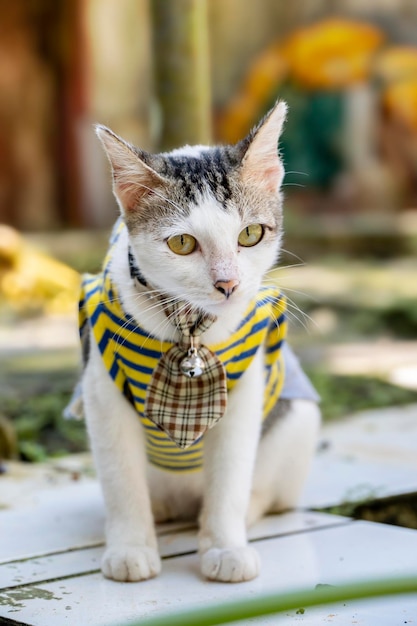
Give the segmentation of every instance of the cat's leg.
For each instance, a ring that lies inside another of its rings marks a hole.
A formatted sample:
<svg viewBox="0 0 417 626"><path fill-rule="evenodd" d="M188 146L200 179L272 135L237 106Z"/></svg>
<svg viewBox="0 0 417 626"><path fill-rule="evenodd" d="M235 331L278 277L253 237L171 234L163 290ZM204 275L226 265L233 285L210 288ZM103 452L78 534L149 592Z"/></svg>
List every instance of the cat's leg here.
<svg viewBox="0 0 417 626"><path fill-rule="evenodd" d="M92 449L106 504L106 541L107 545L102 561L102 571L106 577L121 581L140 581L154 576L160 572L160 561L151 510L150 500L146 480L146 460L144 436L138 415L116 387L105 368L95 342L91 340L91 349L88 363L83 380L83 396Z"/></svg>
<svg viewBox="0 0 417 626"><path fill-rule="evenodd" d="M295 507L306 479L316 447L320 424L320 411L318 406L314 401L300 400L284 401L281 408L280 403L274 408L273 423L260 440L253 479L253 484L248 516L248 525L254 524L263 514L284 511Z"/></svg>
<svg viewBox="0 0 417 626"><path fill-rule="evenodd" d="M229 396L227 412L217 425L205 435L204 460L204 488L203 507L200 523L199 545L202 573L210 579L228 582L238 582L252 579L258 575L260 567L259 556L255 549L248 545L246 531L246 519L261 422L263 394L263 354L260 349L248 369Z"/></svg>

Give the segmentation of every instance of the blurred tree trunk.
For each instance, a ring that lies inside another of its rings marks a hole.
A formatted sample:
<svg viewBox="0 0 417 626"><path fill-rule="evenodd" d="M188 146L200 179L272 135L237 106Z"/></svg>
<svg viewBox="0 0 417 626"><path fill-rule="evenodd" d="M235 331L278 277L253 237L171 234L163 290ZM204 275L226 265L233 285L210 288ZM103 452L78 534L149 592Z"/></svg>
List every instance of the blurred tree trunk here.
<svg viewBox="0 0 417 626"><path fill-rule="evenodd" d="M211 98L208 41L207 6L206 0L151 0L153 23L153 42L155 69L155 87L162 113L162 130L160 140L160 149L169 149L183 145L199 143L206 144L211 141Z"/></svg>

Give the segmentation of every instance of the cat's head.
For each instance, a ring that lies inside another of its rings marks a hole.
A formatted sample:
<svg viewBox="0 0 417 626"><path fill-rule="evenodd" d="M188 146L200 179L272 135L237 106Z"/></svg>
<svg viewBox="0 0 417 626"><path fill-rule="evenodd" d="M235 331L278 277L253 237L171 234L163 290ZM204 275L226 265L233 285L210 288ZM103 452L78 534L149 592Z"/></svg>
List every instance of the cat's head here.
<svg viewBox="0 0 417 626"><path fill-rule="evenodd" d="M233 146L208 147L202 146L186 146L168 153L153 155L135 148L103 126L97 126L97 132L112 166L114 192L128 230L131 246L142 274L152 286L168 294L185 300L215 315L233 302L250 300L258 291L263 276L277 260L282 232L282 203L280 189L284 173L277 147L286 112L286 105L279 101L275 106L244 140Z"/></svg>

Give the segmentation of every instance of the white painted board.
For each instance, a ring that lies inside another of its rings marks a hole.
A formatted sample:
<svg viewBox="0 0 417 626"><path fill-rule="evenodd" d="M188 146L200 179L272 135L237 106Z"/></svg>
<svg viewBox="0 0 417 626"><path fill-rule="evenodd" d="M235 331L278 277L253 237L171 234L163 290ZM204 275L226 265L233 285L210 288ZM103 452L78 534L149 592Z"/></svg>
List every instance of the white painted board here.
<svg viewBox="0 0 417 626"><path fill-rule="evenodd" d="M255 542L262 559L262 575L253 581L236 585L209 582L202 579L199 573L198 555L194 554L165 559L161 576L143 583L125 584L106 580L99 574L80 576L34 586L29 586L3 593L0 597L0 616L7 617L35 626L60 626L66 624L113 625L156 614L165 614L178 610L273 592L279 593L300 588L314 588L318 584L336 584L375 577L398 575L417 575L417 533L410 530L364 522L354 522L311 532L303 532ZM374 601L370 604L352 603L346 606L328 607L318 610L312 622L309 615L285 616L268 623L298 624L303 621L314 626L327 621L334 624L351 624L353 619L362 626L392 626L403 623L411 614L417 616L417 598L407 597L400 601L385 601L382 605ZM338 616L329 620L330 613ZM375 613L381 613L377 622Z"/></svg>
<svg viewBox="0 0 417 626"><path fill-rule="evenodd" d="M14 559L6 563L0 564L0 589L16 587L29 584L37 584L50 580L63 577L73 576L99 570L103 546L87 548L75 548L66 551L51 553L21 560ZM278 536L328 527L338 524L349 523L347 518L318 513L300 512L289 512L282 515L269 516L263 519L250 530L249 536L251 540L258 540L262 538ZM178 529L179 524L166 525L160 531L158 539L161 557L169 557L196 552L197 548L196 529Z"/></svg>

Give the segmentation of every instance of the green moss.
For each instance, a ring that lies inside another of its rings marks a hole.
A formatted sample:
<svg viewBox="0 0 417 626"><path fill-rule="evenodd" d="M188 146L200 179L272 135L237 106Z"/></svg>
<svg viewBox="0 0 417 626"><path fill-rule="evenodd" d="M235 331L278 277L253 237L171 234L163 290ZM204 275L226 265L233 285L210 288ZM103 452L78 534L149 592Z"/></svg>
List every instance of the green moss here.
<svg viewBox="0 0 417 626"><path fill-rule="evenodd" d="M49 591L36 587L30 586L22 588L17 588L5 591L0 594L0 606L7 606L13 609L17 610L25 607L25 601L35 599L48 600L61 600L61 598L55 597L53 593Z"/></svg>
<svg viewBox="0 0 417 626"><path fill-rule="evenodd" d="M403 495L359 504L353 511L353 517L360 519L410 528L417 529L417 494Z"/></svg>
<svg viewBox="0 0 417 626"><path fill-rule="evenodd" d="M70 392L52 391L17 402L13 402L13 407L5 405L5 413L14 420L18 441L18 448L21 458L28 461L43 461L48 456L54 456L58 454L83 451L87 449L87 439L84 423L72 420L67 420L62 417L62 412L70 397Z"/></svg>
<svg viewBox="0 0 417 626"><path fill-rule="evenodd" d="M22 368L10 368L5 374L5 382L0 391L0 400L3 414L13 426L17 437L17 446L19 455L22 460L34 462L43 461L48 457L69 453L85 451L87 447L87 437L84 423L72 420L67 420L62 417L62 413L70 398L77 375L76 369L68 369L64 367L43 370L42 366L36 370L26 366Z"/></svg>

